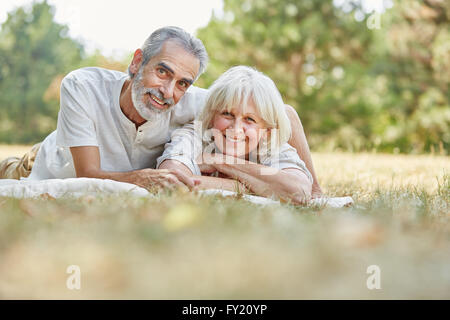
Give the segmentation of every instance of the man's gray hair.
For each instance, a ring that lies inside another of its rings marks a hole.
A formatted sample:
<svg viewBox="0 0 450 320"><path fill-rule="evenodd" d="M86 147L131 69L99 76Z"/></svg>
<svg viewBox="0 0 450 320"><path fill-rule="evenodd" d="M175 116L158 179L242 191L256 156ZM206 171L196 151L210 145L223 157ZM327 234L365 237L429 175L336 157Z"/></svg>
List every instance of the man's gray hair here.
<svg viewBox="0 0 450 320"><path fill-rule="evenodd" d="M167 40L173 40L198 59L200 64L199 70L195 80L205 71L208 61L208 55L204 46L201 40L193 36L181 28L173 26L169 26L155 30L146 40L141 49L143 52L143 59L141 68L145 66L149 61L149 60L160 52L163 45ZM130 71L128 67L128 73L131 79L135 74Z"/></svg>

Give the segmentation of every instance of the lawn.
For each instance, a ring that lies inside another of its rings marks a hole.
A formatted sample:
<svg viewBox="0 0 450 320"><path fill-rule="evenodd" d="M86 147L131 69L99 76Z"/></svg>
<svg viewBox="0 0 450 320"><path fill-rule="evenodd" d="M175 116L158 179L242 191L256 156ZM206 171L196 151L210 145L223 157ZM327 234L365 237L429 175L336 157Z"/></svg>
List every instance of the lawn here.
<svg viewBox="0 0 450 320"><path fill-rule="evenodd" d="M32 146L22 145L4 145L0 144L0 161L6 158L11 156L22 157L26 152L30 150Z"/></svg>
<svg viewBox="0 0 450 320"><path fill-rule="evenodd" d="M352 196L355 201L354 207L338 209L316 207L304 208L285 204L262 207L239 199L178 193L161 193L151 199L103 196L76 199L16 199L0 198L0 298L48 298L77 299L81 298L194 299L293 299L340 298L385 299L450 298L450 159L443 156L410 156L370 154L314 153L313 157L321 184L328 194L335 196ZM70 290L65 286L69 275L65 272L70 265L79 266L81 273L81 290ZM368 277L367 268L373 264L379 267L381 288L369 290L366 284ZM5 151L0 148L1 159L14 149ZM28 149L17 147L17 155Z"/></svg>

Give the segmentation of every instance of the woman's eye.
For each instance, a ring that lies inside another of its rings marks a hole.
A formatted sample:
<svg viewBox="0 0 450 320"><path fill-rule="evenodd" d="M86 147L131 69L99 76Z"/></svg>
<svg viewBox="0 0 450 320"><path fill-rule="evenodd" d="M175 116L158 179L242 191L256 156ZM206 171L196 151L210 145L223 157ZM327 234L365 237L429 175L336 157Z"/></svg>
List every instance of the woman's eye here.
<svg viewBox="0 0 450 320"><path fill-rule="evenodd" d="M229 112L226 111L222 113L222 115L227 116L231 116L233 115Z"/></svg>
<svg viewBox="0 0 450 320"><path fill-rule="evenodd" d="M256 123L256 121L252 118L251 117L247 117L246 120L253 123Z"/></svg>

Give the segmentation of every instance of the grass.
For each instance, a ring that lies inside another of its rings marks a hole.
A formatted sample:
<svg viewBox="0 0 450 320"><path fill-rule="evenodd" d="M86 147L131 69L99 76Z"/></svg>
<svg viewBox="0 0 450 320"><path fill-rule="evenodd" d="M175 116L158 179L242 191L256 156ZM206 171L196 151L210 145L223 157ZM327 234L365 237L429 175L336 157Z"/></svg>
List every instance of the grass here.
<svg viewBox="0 0 450 320"><path fill-rule="evenodd" d="M31 149L32 146L24 145L4 145L0 144L0 161L8 157L12 156L21 157L27 152Z"/></svg>
<svg viewBox="0 0 450 320"><path fill-rule="evenodd" d="M0 198L0 298L52 298L75 299L83 298L218 299L321 299L339 298L384 299L450 298L450 162L448 157L384 155L372 154L318 153L313 156L321 183L328 194L336 196L351 195L355 201L354 207L341 209L296 207L287 204L262 207L237 199L178 193L162 193L153 198L140 199L123 196L115 197L102 195L77 199L16 199ZM369 265L379 265L381 272L381 290L368 290L366 269ZM78 265L81 270L81 290L67 290L68 265Z"/></svg>

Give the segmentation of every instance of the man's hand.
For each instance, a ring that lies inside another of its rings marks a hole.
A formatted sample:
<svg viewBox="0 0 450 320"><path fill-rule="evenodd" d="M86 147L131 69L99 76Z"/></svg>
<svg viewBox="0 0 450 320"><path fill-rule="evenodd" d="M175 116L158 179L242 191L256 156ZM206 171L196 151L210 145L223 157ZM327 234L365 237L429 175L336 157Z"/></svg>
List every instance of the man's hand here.
<svg viewBox="0 0 450 320"><path fill-rule="evenodd" d="M188 191L188 189L192 189L201 182L199 180L189 176L184 173L180 170L176 169L144 169L140 170L134 171L131 174L133 178L133 183L144 188L149 189L154 187L161 188L176 189L176 188Z"/></svg>
<svg viewBox="0 0 450 320"><path fill-rule="evenodd" d="M121 182L125 182L135 184L141 187L149 189L154 187L161 188L171 188L191 189L201 182L199 180L189 176L181 170L175 168L171 169L144 169L127 172L112 172L100 170L100 156L98 147L90 146L83 146L79 147L70 147L75 166L77 177L83 177L105 179L109 179Z"/></svg>

